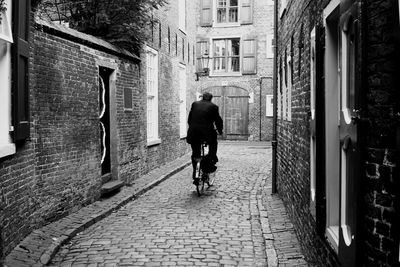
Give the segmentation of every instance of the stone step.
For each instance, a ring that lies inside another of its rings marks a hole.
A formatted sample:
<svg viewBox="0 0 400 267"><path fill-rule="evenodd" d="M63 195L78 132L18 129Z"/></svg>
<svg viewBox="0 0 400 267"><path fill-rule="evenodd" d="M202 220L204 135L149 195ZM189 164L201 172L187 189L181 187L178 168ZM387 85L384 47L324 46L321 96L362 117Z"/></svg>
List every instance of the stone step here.
<svg viewBox="0 0 400 267"><path fill-rule="evenodd" d="M114 181L110 181L102 185L101 190L101 197L104 197L115 193L119 191L120 188L124 186L124 182L119 180L112 180Z"/></svg>

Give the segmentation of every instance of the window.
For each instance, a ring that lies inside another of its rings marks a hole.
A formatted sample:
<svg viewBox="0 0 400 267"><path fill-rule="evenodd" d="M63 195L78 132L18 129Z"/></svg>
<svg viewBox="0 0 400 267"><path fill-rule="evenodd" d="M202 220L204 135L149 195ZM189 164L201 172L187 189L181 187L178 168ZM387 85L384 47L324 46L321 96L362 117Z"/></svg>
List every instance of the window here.
<svg viewBox="0 0 400 267"><path fill-rule="evenodd" d="M272 117L273 115L273 95L266 95L266 116L268 117Z"/></svg>
<svg viewBox="0 0 400 267"><path fill-rule="evenodd" d="M170 27L168 27L168 52L171 53L171 38L170 31Z"/></svg>
<svg viewBox="0 0 400 267"><path fill-rule="evenodd" d="M241 24L251 24L253 19L253 0L201 0L200 26L206 27L213 26L230 26L237 26Z"/></svg>
<svg viewBox="0 0 400 267"><path fill-rule="evenodd" d="M293 65L292 50L289 51L291 51L289 56L287 58L287 69L286 67L287 75L286 73L287 79L287 96L286 94L287 100L287 115L286 117L288 121L291 121L292 114L291 113L291 101L292 95L293 75Z"/></svg>
<svg viewBox="0 0 400 267"><path fill-rule="evenodd" d="M182 138L186 137L187 125L186 104L186 86L187 88L186 79L186 70L185 66L181 64L179 70L179 96L180 116L180 137Z"/></svg>
<svg viewBox="0 0 400 267"><path fill-rule="evenodd" d="M213 40L212 48L213 50L213 74L224 73L222 74L229 73L240 72L240 41L239 37L234 39L221 39Z"/></svg>
<svg viewBox="0 0 400 267"><path fill-rule="evenodd" d="M238 22L238 0L217 0L217 5L216 9L217 15L217 23L227 23Z"/></svg>
<svg viewBox="0 0 400 267"><path fill-rule="evenodd" d="M179 0L178 4L179 12L179 29L183 31L184 33L186 30L186 0Z"/></svg>
<svg viewBox="0 0 400 267"><path fill-rule="evenodd" d="M13 42L11 26L11 22L9 18L11 18L11 8L6 8L8 9L4 12L1 12L0 15L1 19L0 26L0 42L4 41L10 43L12 43ZM5 1L6 7L10 7L11 5L11 0L7 0L9 1Z"/></svg>
<svg viewBox="0 0 400 267"><path fill-rule="evenodd" d="M155 144L160 143L158 133L158 53L153 48L147 47L146 61L147 67L147 74L146 78L147 86L147 142L149 146Z"/></svg>
<svg viewBox="0 0 400 267"><path fill-rule="evenodd" d="M272 34L268 34L267 36L266 53L267 58L273 58L274 56L274 35Z"/></svg>
<svg viewBox="0 0 400 267"><path fill-rule="evenodd" d="M287 2L287 0L281 0L280 3L279 16L282 17L286 10Z"/></svg>
<svg viewBox="0 0 400 267"><path fill-rule="evenodd" d="M0 41L3 51L0 55L0 79L4 85L0 87L0 158L14 154L16 150L14 142L26 140L30 135L29 100L29 75L28 71L29 59L29 35L30 1L16 1L6 0L7 7L11 7L1 14L2 18L2 24ZM18 11L12 14L11 9ZM14 34L14 40L11 38L13 32ZM13 48L14 53L10 52Z"/></svg>
<svg viewBox="0 0 400 267"><path fill-rule="evenodd" d="M11 44L10 42L12 39L11 29L7 26L5 27L6 24L10 25L10 21L8 21L8 18L11 18L11 10L9 7L7 11L1 14L2 18L2 22L3 27L0 28L0 45L4 47L4 52L0 54L0 79L3 84L0 89L0 158L6 156L10 155L15 153L15 146L13 142L9 133L12 127L11 118L11 72ZM10 0L6 2L7 6L12 5Z"/></svg>

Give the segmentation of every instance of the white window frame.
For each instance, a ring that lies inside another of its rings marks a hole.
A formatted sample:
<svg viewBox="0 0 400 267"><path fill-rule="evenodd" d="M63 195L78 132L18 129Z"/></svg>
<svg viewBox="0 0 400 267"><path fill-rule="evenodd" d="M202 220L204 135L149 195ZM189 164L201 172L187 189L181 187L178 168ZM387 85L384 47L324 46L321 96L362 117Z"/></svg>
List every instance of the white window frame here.
<svg viewBox="0 0 400 267"><path fill-rule="evenodd" d="M186 76L187 78L186 71L186 66L180 63L179 68L179 99L180 115L180 119L179 123L180 127L180 138L185 138L187 134L187 112L186 108L187 104L186 98L187 84Z"/></svg>
<svg viewBox="0 0 400 267"><path fill-rule="evenodd" d="M7 24L8 22L8 26L6 29L8 33L0 35L0 46L4 46L4 52L0 56L0 80L3 84L0 88L0 158L12 155L16 153L16 147L11 137L10 133L13 129L12 122L12 117L11 82L12 71L11 64L11 47L12 39L11 24L11 20L7 20L12 17L12 0L6 0L7 7L7 11L2 14L2 23ZM8 39L7 34L10 34Z"/></svg>
<svg viewBox="0 0 400 267"><path fill-rule="evenodd" d="M273 107L274 109L273 100L273 95L266 95L266 117L273 117Z"/></svg>
<svg viewBox="0 0 400 267"><path fill-rule="evenodd" d="M287 4L287 0L281 0L280 2L281 6L280 4L279 17L281 18L285 12L286 10Z"/></svg>
<svg viewBox="0 0 400 267"><path fill-rule="evenodd" d="M186 32L186 0L179 0L178 3L178 10L179 24L179 28L181 31Z"/></svg>
<svg viewBox="0 0 400 267"><path fill-rule="evenodd" d="M289 55L287 58L287 121L291 121L292 119L292 110L291 106L292 98L292 86L293 88L292 81L292 67L293 61L291 56ZM290 51L289 49L288 51Z"/></svg>
<svg viewBox="0 0 400 267"><path fill-rule="evenodd" d="M147 144L148 146L157 144L161 143L161 139L159 137L159 122L158 118L159 114L158 109L158 95L159 91L158 84L158 74L159 70L158 65L158 52L155 50L147 46L146 49L146 77L147 99L146 113L147 131Z"/></svg>
<svg viewBox="0 0 400 267"><path fill-rule="evenodd" d="M1 12L0 14L1 20L2 18L0 25L0 42L14 43L13 42L12 31L11 27L12 21L9 19L13 17L12 16L11 12L12 6L12 1L10 0L6 0L6 5L7 9L5 12Z"/></svg>
<svg viewBox="0 0 400 267"><path fill-rule="evenodd" d="M240 36L220 36L222 37L217 37L211 38L210 43L210 56L211 56L209 64L210 74L210 76L242 76L242 60L243 54L242 56L243 38ZM227 72L229 71L221 72L215 72L214 69L214 41L219 40L226 40L228 39L238 39L240 44L239 51L239 71L235 72Z"/></svg>
<svg viewBox="0 0 400 267"><path fill-rule="evenodd" d="M334 250L338 253L339 243L339 216L340 208L338 199L340 192L339 183L337 180L333 179L327 175L326 188L326 200L327 204L326 217L326 227L325 232L327 240ZM324 18L324 26L327 32L325 36L326 47L324 56L326 62L331 62L326 67L324 74L326 78L325 83L326 89L328 83L331 83L337 79L339 84L339 78L335 72L339 68L334 64L339 64L339 62L333 63L332 57L334 58L338 57L337 47L331 42L335 42L328 30L328 26L327 22L330 16L333 15L335 10L340 7L340 0L331 0L325 8L323 12ZM341 173L332 174L335 170L334 166L332 170L326 170L326 173L331 173L333 177L339 177ZM327 143L325 149L331 153L337 153L339 156L339 151L332 152L331 147ZM333 166L339 165L339 163L335 162L330 165ZM338 104L340 99L336 99ZM337 118L338 124L339 126L339 118ZM329 153L324 156L328 157ZM339 105L336 109L339 110ZM333 75L327 75L328 73ZM327 130L331 132L331 129Z"/></svg>
<svg viewBox="0 0 400 267"><path fill-rule="evenodd" d="M274 34L272 33L268 34L267 33L266 42L266 57L270 59L273 58L274 58Z"/></svg>
<svg viewBox="0 0 400 267"><path fill-rule="evenodd" d="M241 20L240 16L241 10L241 0L238 0L238 4L237 13L238 11L237 18L237 22L218 22L217 9L218 0L213 0L212 5L213 3L213 27L225 27L240 26L240 22ZM230 0L226 0L227 2ZM228 18L228 15L227 16Z"/></svg>

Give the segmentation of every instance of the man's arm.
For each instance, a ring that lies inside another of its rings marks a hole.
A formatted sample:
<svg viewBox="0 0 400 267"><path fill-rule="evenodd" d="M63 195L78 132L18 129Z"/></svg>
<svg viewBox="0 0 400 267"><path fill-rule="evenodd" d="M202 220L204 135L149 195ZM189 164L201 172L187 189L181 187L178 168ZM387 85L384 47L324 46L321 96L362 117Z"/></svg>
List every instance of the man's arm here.
<svg viewBox="0 0 400 267"><path fill-rule="evenodd" d="M223 121L219 113L219 109L217 105L216 107L216 112L214 120L215 124L215 125L219 134L221 135L223 130Z"/></svg>

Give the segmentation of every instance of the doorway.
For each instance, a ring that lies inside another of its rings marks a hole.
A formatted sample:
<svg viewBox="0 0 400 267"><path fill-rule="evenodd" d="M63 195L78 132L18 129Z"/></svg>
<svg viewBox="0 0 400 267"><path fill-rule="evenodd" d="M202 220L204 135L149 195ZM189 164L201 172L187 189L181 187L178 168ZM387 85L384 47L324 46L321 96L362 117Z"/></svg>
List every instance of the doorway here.
<svg viewBox="0 0 400 267"><path fill-rule="evenodd" d="M223 140L248 140L249 108L249 93L244 89L239 87L231 86L220 86L216 87L210 87L203 90L203 92L208 91L213 95L213 102L219 106L219 111L222 118L224 122L224 129L222 137Z"/></svg>
<svg viewBox="0 0 400 267"><path fill-rule="evenodd" d="M326 191L327 210L326 215L326 235L330 243L338 254L342 266L357 266L357 235L359 211L358 207L359 199L359 186L361 169L360 158L359 131L360 121L360 98L362 65L361 34L361 14L359 1L343 0L333 0L324 11L326 36L325 67L325 98L330 100L325 102L325 119Z"/></svg>
<svg viewBox="0 0 400 267"><path fill-rule="evenodd" d="M106 183L117 178L118 175L116 170L112 170L116 168L116 166L113 162L113 158L115 161L115 151L113 151L115 140L111 137L114 136L113 131L115 122L113 120L114 116L112 116L114 109L113 105L112 80L113 70L105 67L99 67L99 74L98 78L99 86L99 115L100 133L101 155L101 168L102 184Z"/></svg>

